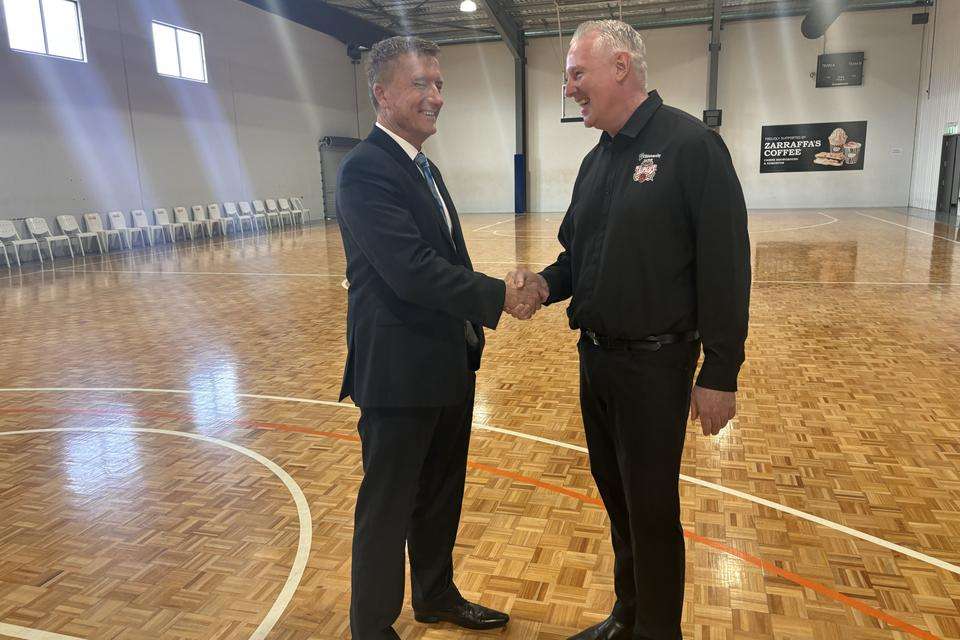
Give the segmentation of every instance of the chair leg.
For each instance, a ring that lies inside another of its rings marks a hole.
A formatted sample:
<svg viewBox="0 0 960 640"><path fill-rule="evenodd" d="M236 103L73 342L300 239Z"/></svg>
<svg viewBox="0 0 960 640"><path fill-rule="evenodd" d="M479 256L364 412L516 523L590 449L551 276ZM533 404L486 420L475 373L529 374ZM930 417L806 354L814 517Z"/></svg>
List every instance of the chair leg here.
<svg viewBox="0 0 960 640"><path fill-rule="evenodd" d="M22 266L22 264L19 255L19 250L17 246L13 244L13 247L18 268Z"/></svg>

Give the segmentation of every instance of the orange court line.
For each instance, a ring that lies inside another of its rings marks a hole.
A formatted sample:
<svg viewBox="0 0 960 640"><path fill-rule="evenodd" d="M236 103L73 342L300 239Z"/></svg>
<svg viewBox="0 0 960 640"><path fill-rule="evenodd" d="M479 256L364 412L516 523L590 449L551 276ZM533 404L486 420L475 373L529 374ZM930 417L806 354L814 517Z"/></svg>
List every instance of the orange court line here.
<svg viewBox="0 0 960 640"><path fill-rule="evenodd" d="M709 546L810 590L848 606L915 637L925 640L939 640L936 636L894 616L824 585L779 567L775 564L720 542L683 529L684 536L693 542ZM110 417L121 416L194 420L194 415L168 412L112 409L76 409L33 407L0 407L0 414L94 415ZM524 483L592 505L603 506L601 499L511 471L469 460L468 467L493 475ZM257 429L299 433L360 443L360 437L340 433L316 430L293 425L244 419L221 419L213 422L225 425L234 425Z"/></svg>

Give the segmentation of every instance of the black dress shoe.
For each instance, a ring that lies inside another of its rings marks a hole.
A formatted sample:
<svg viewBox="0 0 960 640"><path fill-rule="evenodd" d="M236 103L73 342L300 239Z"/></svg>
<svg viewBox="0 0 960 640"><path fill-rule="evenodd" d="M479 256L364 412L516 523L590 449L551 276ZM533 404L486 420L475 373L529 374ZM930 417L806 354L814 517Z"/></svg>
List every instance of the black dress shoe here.
<svg viewBox="0 0 960 640"><path fill-rule="evenodd" d="M568 639L569 640L630 640L632 635L632 629L626 626L611 616L602 622L586 629Z"/></svg>
<svg viewBox="0 0 960 640"><path fill-rule="evenodd" d="M448 608L438 609L427 609L415 610L415 620L422 623L435 623L443 621L471 630L488 630L503 627L508 623L509 618L507 614L464 600Z"/></svg>

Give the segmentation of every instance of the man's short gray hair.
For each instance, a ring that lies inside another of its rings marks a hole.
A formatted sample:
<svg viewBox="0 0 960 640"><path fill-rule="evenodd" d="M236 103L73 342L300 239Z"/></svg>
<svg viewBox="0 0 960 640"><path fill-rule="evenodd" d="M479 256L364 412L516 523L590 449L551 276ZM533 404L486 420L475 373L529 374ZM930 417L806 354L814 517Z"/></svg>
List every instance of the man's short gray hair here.
<svg viewBox="0 0 960 640"><path fill-rule="evenodd" d="M581 23L574 33L571 44L588 35L596 35L598 45L602 45L612 52L625 52L629 54L634 68L644 88L646 87L646 76L647 66L645 54L645 47L642 37L633 27L626 23L618 20L598 20Z"/></svg>
<svg viewBox="0 0 960 640"><path fill-rule="evenodd" d="M439 57L440 47L431 41L411 36L396 36L375 43L370 50L367 63L367 75L369 95L375 110L379 111L379 105L374 95L374 84L378 83L383 84L389 82L395 61L401 56L408 54L413 54L424 57Z"/></svg>

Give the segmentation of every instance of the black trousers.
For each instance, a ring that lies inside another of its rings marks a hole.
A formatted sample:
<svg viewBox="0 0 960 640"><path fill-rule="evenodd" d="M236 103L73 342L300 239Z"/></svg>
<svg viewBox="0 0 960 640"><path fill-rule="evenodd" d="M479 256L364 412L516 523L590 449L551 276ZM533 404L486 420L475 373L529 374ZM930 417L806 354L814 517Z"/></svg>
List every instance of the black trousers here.
<svg viewBox="0 0 960 640"><path fill-rule="evenodd" d="M592 472L610 519L612 541L615 557L614 578L617 601L612 615L633 630L633 639L676 640L681 637L680 625L683 603L685 572L685 549L680 517L678 481L694 372L699 353L699 342L664 345L659 351L604 350L584 338L579 343L581 406Z"/></svg>
<svg viewBox="0 0 960 640"><path fill-rule="evenodd" d="M404 593L405 545L409 554L413 608L441 607L457 602L461 597L453 581L453 551L461 512L474 399L473 384L464 404L448 407L399 408L362 408L358 428L361 439L364 476L357 499L352 555L351 633L354 640L377 640L397 637L390 628L401 611Z"/></svg>

